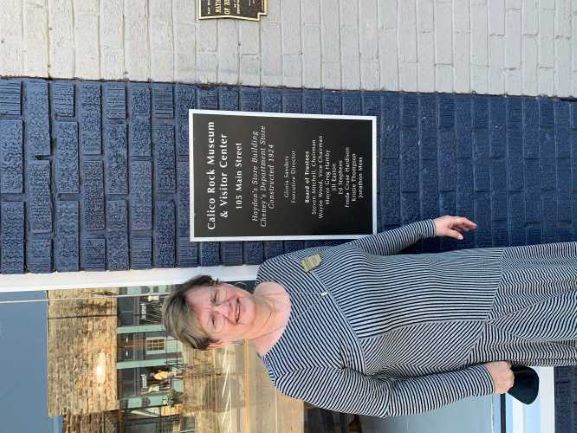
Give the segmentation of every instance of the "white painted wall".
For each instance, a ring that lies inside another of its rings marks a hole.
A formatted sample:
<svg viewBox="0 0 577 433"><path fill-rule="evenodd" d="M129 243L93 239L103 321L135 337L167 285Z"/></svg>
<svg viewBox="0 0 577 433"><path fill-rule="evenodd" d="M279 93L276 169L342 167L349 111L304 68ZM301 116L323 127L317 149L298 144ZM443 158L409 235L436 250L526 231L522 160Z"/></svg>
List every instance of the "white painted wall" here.
<svg viewBox="0 0 577 433"><path fill-rule="evenodd" d="M195 0L0 0L0 75L68 78L149 80L173 82L214 83L341 89L379 89L408 91L577 96L577 27L577 2L570 0L281 0L269 0L269 14L259 23L231 20L197 21Z"/></svg>

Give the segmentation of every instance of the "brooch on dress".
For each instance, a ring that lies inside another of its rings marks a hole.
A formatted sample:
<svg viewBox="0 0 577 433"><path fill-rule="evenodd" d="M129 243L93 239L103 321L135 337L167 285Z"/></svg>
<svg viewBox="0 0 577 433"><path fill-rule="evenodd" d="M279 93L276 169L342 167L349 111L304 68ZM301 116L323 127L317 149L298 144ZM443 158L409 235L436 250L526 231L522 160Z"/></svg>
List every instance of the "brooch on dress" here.
<svg viewBox="0 0 577 433"><path fill-rule="evenodd" d="M302 259L301 261L301 265L303 269L305 272L309 272L319 266L322 260L321 256L319 254L315 254L315 255L308 256Z"/></svg>

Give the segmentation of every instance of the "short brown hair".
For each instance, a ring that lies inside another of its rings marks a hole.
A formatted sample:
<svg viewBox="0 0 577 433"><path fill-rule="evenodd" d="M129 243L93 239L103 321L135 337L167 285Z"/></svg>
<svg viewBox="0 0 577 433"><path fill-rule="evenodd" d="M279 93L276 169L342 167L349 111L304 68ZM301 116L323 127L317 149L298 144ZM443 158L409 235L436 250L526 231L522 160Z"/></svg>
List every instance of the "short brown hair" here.
<svg viewBox="0 0 577 433"><path fill-rule="evenodd" d="M170 294L165 299L162 310L162 322L168 334L185 344L190 346L195 349L206 350L210 343L214 342L201 328L196 317L189 307L186 301L185 296L187 292L204 286L210 286L218 284L218 280L214 279L208 275L200 275L186 282L176 286Z"/></svg>

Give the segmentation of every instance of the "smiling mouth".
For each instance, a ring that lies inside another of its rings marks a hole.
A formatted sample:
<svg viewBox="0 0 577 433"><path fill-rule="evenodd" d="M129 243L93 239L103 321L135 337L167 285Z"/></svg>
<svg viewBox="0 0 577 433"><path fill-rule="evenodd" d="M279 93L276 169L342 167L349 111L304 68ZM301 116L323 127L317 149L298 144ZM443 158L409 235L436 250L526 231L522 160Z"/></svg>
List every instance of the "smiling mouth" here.
<svg viewBox="0 0 577 433"><path fill-rule="evenodd" d="M240 303L238 299L237 300L237 304L236 319L236 323L240 322L239 321L240 315Z"/></svg>

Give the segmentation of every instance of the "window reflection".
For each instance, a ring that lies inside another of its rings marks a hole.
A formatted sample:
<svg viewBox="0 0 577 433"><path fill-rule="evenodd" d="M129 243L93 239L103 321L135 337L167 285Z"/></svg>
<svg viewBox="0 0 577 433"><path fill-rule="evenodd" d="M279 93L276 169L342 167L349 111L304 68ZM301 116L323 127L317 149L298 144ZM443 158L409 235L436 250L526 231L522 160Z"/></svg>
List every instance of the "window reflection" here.
<svg viewBox="0 0 577 433"><path fill-rule="evenodd" d="M255 353L245 345L235 345L222 350L198 351L186 348L166 334L161 324L161 308L164 296L171 290L169 286L143 287L113 289L48 291L48 416L62 418L62 431L68 433L135 433L194 432L204 433L317 432L347 431L347 418L340 415L304 406L302 402L287 398L275 390ZM252 291L253 283L248 282L247 289Z"/></svg>

